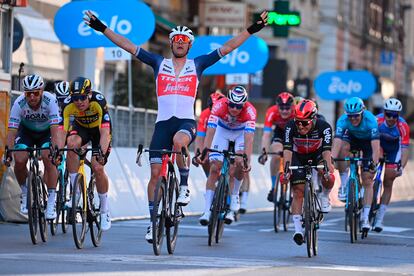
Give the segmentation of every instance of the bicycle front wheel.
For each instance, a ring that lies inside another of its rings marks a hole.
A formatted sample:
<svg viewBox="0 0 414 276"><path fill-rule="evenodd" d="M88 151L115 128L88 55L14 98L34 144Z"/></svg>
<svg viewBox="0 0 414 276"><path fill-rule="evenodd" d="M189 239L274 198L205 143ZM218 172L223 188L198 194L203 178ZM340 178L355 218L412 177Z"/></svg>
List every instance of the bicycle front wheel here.
<svg viewBox="0 0 414 276"><path fill-rule="evenodd" d="M309 258L312 257L313 253L313 227L312 216L312 196L310 188L310 183L306 183L305 185L304 198L304 212L305 232L305 236L307 249L307 253Z"/></svg>
<svg viewBox="0 0 414 276"><path fill-rule="evenodd" d="M347 214L348 227L350 234L350 242L354 244L357 238L357 227L356 215L358 211L355 192L355 183L353 179L350 179L349 183L348 184L348 196L347 203L348 201Z"/></svg>
<svg viewBox="0 0 414 276"><path fill-rule="evenodd" d="M175 176L171 175L169 183L168 203L168 207L166 227L166 231L167 249L169 254L173 254L176 246L178 230L180 221L182 217L182 207L178 205L177 201L178 197L178 181Z"/></svg>
<svg viewBox="0 0 414 276"><path fill-rule="evenodd" d="M39 225L40 235L43 242L47 242L47 227L48 223L46 219L46 209L48 196L47 191L46 185L45 184L42 180L40 176L37 176L36 179L37 190L38 194L37 199L38 197L39 215Z"/></svg>
<svg viewBox="0 0 414 276"><path fill-rule="evenodd" d="M39 215L37 203L37 190L35 180L34 173L30 171L28 176L27 179L27 197L28 219L28 223L30 232L31 240L33 244L37 244L37 237L38 227Z"/></svg>
<svg viewBox="0 0 414 276"><path fill-rule="evenodd" d="M373 187L373 192L374 190L372 202L369 215L369 221L371 225L375 225L376 215L379 208L378 199L379 196L381 192L381 184L379 180L377 179L375 179Z"/></svg>
<svg viewBox="0 0 414 276"><path fill-rule="evenodd" d="M165 192L166 182L164 178L160 178L157 183L155 191L153 212L152 216L153 250L155 255L160 255L164 234L165 223L166 211L165 213L166 205L166 196Z"/></svg>
<svg viewBox="0 0 414 276"><path fill-rule="evenodd" d="M216 235L217 226L219 222L221 214L221 209L222 209L221 205L223 201L224 196L224 192L225 176L221 175L214 195L213 202L211 208L211 213L208 226L208 245L211 246L213 241L213 239Z"/></svg>
<svg viewBox="0 0 414 276"><path fill-rule="evenodd" d="M224 177L223 178L223 182L221 183L222 187L219 199L220 201L220 209L216 233L215 242L218 243L222 237L223 236L224 228L225 215L229 212L234 212L229 208L230 200L230 196L229 187L230 186L226 185Z"/></svg>
<svg viewBox="0 0 414 276"><path fill-rule="evenodd" d="M281 194L281 184L279 181L279 175L276 180L274 189L273 190L273 203L274 207L273 212L273 219L274 231L277 233L279 231L279 227L281 219L282 209L281 202L281 198L279 194Z"/></svg>
<svg viewBox="0 0 414 276"><path fill-rule="evenodd" d="M71 219L73 236L76 247L79 249L83 248L83 244L85 239L87 228L87 196L84 190L84 184L85 186L83 175L78 173L75 179L75 183L72 190L72 198Z"/></svg>
<svg viewBox="0 0 414 276"><path fill-rule="evenodd" d="M100 220L100 202L98 193L96 189L96 180L93 174L92 175L88 187L87 191L88 195L88 221L90 232L92 242L95 247L97 247L101 244L102 232Z"/></svg>

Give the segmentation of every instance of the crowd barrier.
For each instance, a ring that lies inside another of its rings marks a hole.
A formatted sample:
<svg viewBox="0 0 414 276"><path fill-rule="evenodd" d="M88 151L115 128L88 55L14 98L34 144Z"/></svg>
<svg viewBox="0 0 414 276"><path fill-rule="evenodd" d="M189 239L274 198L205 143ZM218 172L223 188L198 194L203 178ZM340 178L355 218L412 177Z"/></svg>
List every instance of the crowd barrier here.
<svg viewBox="0 0 414 276"><path fill-rule="evenodd" d="M148 203L146 193L147 185L150 175L150 167L147 153L142 156L142 167L138 167L135 162L136 154L136 149L117 147L112 150L106 169L109 178L110 186L109 195L110 211L114 219L123 219L142 218L148 216ZM252 156L252 165L250 189L248 204L248 211L272 210L272 204L267 201L266 197L271 185L270 181L268 163L264 166L257 164L257 155ZM3 177L0 187L0 218L7 221L24 222L27 218L23 216L19 213L19 203L20 189L18 186L12 169L7 169ZM191 194L191 202L184 210L186 215L197 214L202 212L204 208L204 197L206 178L202 169L191 165L189 182ZM414 162L410 162L404 171L404 175L396 180L394 185L392 201L414 200L414 187L411 183L414 179ZM339 176L337 174L335 186L331 194L331 202L335 207L344 205L336 199Z"/></svg>

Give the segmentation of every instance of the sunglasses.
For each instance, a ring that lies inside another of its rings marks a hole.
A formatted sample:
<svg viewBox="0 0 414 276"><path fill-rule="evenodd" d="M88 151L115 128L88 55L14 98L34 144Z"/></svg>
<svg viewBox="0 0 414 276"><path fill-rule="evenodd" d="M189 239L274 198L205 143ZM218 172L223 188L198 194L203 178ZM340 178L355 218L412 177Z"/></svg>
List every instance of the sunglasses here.
<svg viewBox="0 0 414 276"><path fill-rule="evenodd" d="M40 95L40 91L25 91L26 98L27 97L31 97L32 95L36 97L38 97Z"/></svg>
<svg viewBox="0 0 414 276"><path fill-rule="evenodd" d="M312 121L313 120L295 120L296 127L297 126L301 126L305 127L309 125Z"/></svg>
<svg viewBox="0 0 414 276"><path fill-rule="evenodd" d="M394 119L399 117L399 114L395 112L386 112L384 113L386 117L390 118L394 118Z"/></svg>
<svg viewBox="0 0 414 276"><path fill-rule="evenodd" d="M279 106L279 110L283 111L287 111L291 110L291 107L289 106Z"/></svg>
<svg viewBox="0 0 414 276"><path fill-rule="evenodd" d="M184 43L188 43L190 42L190 38L189 37L185 35L179 35L181 34L173 36L171 40L173 41L171 42L176 42L176 43L180 41L180 40Z"/></svg>
<svg viewBox="0 0 414 276"><path fill-rule="evenodd" d="M237 104L229 102L228 104L229 108L241 110L243 108L243 104Z"/></svg>
<svg viewBox="0 0 414 276"><path fill-rule="evenodd" d="M361 116L361 114L347 114L347 117L350 119L355 119Z"/></svg>
<svg viewBox="0 0 414 276"><path fill-rule="evenodd" d="M73 102L78 101L84 101L86 100L88 96L86 95L72 95L71 97Z"/></svg>

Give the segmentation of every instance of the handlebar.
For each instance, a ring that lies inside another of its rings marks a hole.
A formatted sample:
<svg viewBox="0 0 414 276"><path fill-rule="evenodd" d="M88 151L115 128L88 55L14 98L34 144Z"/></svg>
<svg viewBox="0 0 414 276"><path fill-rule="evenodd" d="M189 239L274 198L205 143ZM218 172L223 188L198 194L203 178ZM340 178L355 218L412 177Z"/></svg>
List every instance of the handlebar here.
<svg viewBox="0 0 414 276"><path fill-rule="evenodd" d="M203 160L208 152L213 152L223 154L225 158L235 157L236 156L241 157L243 158L243 162L244 168L248 168L248 162L247 155L244 153L237 153L227 150L222 150L222 151L214 149L209 148L205 148L202 153L201 155L201 159Z"/></svg>
<svg viewBox="0 0 414 276"><path fill-rule="evenodd" d="M181 148L181 151L176 151L164 149L159 149L155 150L151 149L144 149L142 144L139 144L138 147L136 160L136 164L141 167L142 166L141 161L141 157L143 152L154 152L161 153L161 155L170 154L177 154L182 156L183 158L183 163L186 164L187 162L188 154L186 148L184 147Z"/></svg>

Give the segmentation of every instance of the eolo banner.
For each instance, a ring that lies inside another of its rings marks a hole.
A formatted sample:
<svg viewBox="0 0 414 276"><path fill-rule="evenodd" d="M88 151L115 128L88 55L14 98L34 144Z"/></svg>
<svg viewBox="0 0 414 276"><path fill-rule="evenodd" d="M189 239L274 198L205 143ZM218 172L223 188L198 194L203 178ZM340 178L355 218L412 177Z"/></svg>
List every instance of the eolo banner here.
<svg viewBox="0 0 414 276"><path fill-rule="evenodd" d="M138 45L145 43L152 35L155 29L155 18L153 13L149 7L143 2L135 0L124 0L120 1L108 0L91 0L87 1L73 1L61 7L55 16L54 23L54 27L56 34L63 43L73 48L84 48L111 47L115 45L101 33L95 31L85 24L83 20L85 12L89 10L93 13L113 31L126 37L134 43Z"/></svg>

